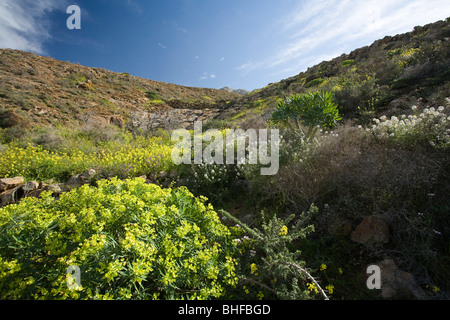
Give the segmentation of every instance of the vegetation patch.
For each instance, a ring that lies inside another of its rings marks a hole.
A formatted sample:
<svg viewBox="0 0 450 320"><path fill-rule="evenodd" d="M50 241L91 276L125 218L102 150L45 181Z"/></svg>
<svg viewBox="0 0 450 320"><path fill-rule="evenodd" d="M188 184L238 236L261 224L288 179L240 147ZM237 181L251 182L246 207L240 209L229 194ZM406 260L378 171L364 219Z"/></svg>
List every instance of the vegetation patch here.
<svg viewBox="0 0 450 320"><path fill-rule="evenodd" d="M17 205L0 209L1 252L0 297L4 299L198 299L218 298L224 295L224 286L236 284L234 249L230 231L220 221L212 206L205 203L206 198L195 198L186 188L164 189L152 184L145 184L144 179L124 180L100 180L97 187L85 186L64 194L57 201L48 193L43 194L40 199L29 198ZM81 269L81 285L74 289L66 284L72 280L67 271L69 266L76 266Z"/></svg>

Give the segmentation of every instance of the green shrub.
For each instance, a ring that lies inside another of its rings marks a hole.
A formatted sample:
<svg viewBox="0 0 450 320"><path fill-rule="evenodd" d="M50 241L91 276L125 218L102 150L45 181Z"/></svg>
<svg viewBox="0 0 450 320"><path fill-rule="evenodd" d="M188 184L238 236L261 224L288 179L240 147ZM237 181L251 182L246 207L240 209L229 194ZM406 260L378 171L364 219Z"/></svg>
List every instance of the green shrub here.
<svg viewBox="0 0 450 320"><path fill-rule="evenodd" d="M222 165L218 164L203 164L199 165L183 165L179 168L183 175L187 180L187 186L194 194L203 195L207 197L214 205L222 204L235 198L240 191L237 187L235 183L239 178L241 174L241 170L237 165L231 164Z"/></svg>
<svg viewBox="0 0 450 320"><path fill-rule="evenodd" d="M143 179L131 180L100 180L97 187L85 186L62 195L57 201L47 192L42 194L41 198L28 198L16 205L11 205L0 209L0 299L174 299L183 298L204 299L220 297L224 294L224 287L236 284L234 252L235 246L232 241L230 231L220 221L212 206L205 203L206 197L195 198L186 188L164 189L152 184L145 184ZM69 266L78 266L81 271L80 288L69 289L67 283Z"/></svg>
<svg viewBox="0 0 450 320"><path fill-rule="evenodd" d="M294 95L278 104L269 121L271 125L280 125L287 128L292 132L307 140L312 139L320 127L332 127L343 118L339 115L338 106L334 103L332 94L328 92L317 92L300 95ZM306 133L302 131L300 124L305 125L308 129Z"/></svg>
<svg viewBox="0 0 450 320"><path fill-rule="evenodd" d="M269 216L266 212L262 212L262 224L260 229L251 228L224 210L219 210L223 215L237 223L233 230L241 235L241 238L235 239L240 253L240 258L238 266L239 287L235 292L235 297L240 298L293 300L314 298L310 291L314 291L327 300L328 297L313 276L309 273L301 256L301 252L293 244L301 239L305 239L308 234L314 231L314 225L307 225L311 217L317 213L318 208L312 205L308 211L297 215L293 214L283 219L275 215Z"/></svg>
<svg viewBox="0 0 450 320"><path fill-rule="evenodd" d="M322 78L319 78L315 79L309 82L304 86L307 88L308 88L322 84L322 83L326 80Z"/></svg>
<svg viewBox="0 0 450 320"><path fill-rule="evenodd" d="M355 64L355 60L351 59L347 60L346 60L341 63L342 66L347 67L345 66L350 66L354 64Z"/></svg>
<svg viewBox="0 0 450 320"><path fill-rule="evenodd" d="M146 95L148 99L153 100L162 100L158 93L151 91L145 91L145 95Z"/></svg>

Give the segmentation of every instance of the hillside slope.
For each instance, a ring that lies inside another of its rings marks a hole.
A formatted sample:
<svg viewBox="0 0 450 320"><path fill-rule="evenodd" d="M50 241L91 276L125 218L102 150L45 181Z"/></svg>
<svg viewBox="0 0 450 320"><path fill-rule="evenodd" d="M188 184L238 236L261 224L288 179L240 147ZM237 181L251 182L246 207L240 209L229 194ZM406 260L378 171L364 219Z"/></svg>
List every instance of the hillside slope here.
<svg viewBox="0 0 450 320"><path fill-rule="evenodd" d="M291 95L320 90L333 92L344 118L355 118L364 123L381 114L389 115L401 112L414 104L436 106L443 105L450 89L450 19L415 28L412 32L394 36L387 36L366 47L360 48L331 60L316 65L297 75L254 91L236 100L228 106L228 112L220 114L219 119L246 126L264 125L277 102Z"/></svg>
<svg viewBox="0 0 450 320"><path fill-rule="evenodd" d="M243 95L231 91L188 87L144 79L125 73L117 73L99 68L92 68L39 56L16 50L0 49L0 128L20 126L59 124L74 126L86 124L95 127L102 127L113 124L133 130L139 128L145 131L159 128L190 127L195 120L207 121L216 118L209 126L231 126L252 127L265 126L271 112L278 102L293 94L320 90L331 91L345 118L357 119L360 123L366 123L376 116L383 114L389 115L398 113L414 104L435 106L442 105L450 90L450 19L421 27L417 27L411 32L381 39L368 46L360 48L329 61L325 61L297 75Z"/></svg>
<svg viewBox="0 0 450 320"><path fill-rule="evenodd" d="M121 126L126 124L134 112L166 112L178 109L197 110L196 114L202 116L203 112L198 110L212 109L228 100L236 98L237 94L213 89L186 87L173 84L154 81L132 76L127 73L116 73L104 69L87 67L76 64L60 61L16 50L0 49L0 127L60 124L74 126L88 122L95 126L100 126L111 123ZM178 116L182 119L182 113Z"/></svg>

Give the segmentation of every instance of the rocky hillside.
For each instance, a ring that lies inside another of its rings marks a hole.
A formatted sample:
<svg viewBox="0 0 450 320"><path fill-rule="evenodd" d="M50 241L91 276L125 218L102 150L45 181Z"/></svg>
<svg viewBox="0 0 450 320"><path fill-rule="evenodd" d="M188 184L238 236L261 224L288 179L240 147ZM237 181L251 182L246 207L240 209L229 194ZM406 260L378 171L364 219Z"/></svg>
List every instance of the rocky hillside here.
<svg viewBox="0 0 450 320"><path fill-rule="evenodd" d="M224 88L219 89L223 91L235 93L240 95L244 95L250 92L244 89L233 89L229 87L222 87Z"/></svg>
<svg viewBox="0 0 450 320"><path fill-rule="evenodd" d="M139 78L126 73L116 73L104 69L87 67L76 64L60 61L16 50L0 49L0 127L5 128L15 126L25 127L36 124L40 125L57 124L72 125L89 124L102 127L108 124L125 125L147 129L166 126L169 118L173 124L189 126L190 121L205 119L218 112L219 107L239 95L230 92L203 88L193 88Z"/></svg>
<svg viewBox="0 0 450 320"><path fill-rule="evenodd" d="M412 32L383 38L366 47L360 48L329 61L325 61L297 75L254 91L236 90L226 87L219 90L187 87L139 78L126 73L116 73L104 69L87 67L15 50L0 49L0 127L58 124L77 126L82 125L101 127L112 124L132 130L148 131L160 128L191 127L195 120L210 121L209 127L231 126L252 127L266 126L266 121L279 101L293 94L322 90L333 92L341 113L346 118L366 123L376 116L397 114L413 105L426 106L438 106L444 104L450 90L450 19L416 28Z"/></svg>
<svg viewBox="0 0 450 320"><path fill-rule="evenodd" d="M450 91L450 18L420 27L416 27L411 32L394 36L387 36L369 45L340 56L330 61L325 61L306 70L297 75L246 94L228 105L228 112L221 114L217 119L237 124L251 126L263 125L278 102L290 95L320 90L333 92L341 112L347 119L351 118L366 123L376 116L398 114L412 105L425 106L437 106L445 104L445 99Z"/></svg>

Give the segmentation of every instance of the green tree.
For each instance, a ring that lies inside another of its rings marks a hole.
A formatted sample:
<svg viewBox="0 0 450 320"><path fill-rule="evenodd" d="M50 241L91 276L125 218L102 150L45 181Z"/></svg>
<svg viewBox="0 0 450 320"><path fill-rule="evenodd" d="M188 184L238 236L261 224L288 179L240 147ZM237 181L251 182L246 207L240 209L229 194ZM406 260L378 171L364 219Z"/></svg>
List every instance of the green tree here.
<svg viewBox="0 0 450 320"><path fill-rule="evenodd" d="M272 125L279 125L285 127L303 139L308 140L313 138L320 127L331 128L342 118L339 114L338 107L334 102L332 93L319 91L314 93L308 93L300 95L294 95L279 103L271 116L269 123ZM308 127L306 133L302 130L301 125Z"/></svg>

